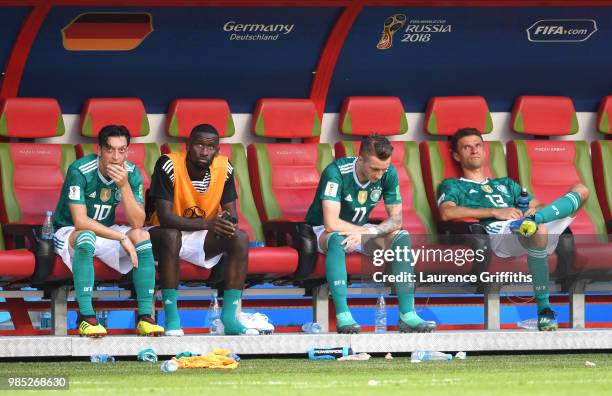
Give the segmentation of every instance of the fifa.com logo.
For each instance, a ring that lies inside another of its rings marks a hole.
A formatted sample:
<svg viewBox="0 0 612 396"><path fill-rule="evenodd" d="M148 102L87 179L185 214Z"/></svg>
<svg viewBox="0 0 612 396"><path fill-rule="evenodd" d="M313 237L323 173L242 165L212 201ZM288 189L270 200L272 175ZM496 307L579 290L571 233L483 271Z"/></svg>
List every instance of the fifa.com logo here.
<svg viewBox="0 0 612 396"><path fill-rule="evenodd" d="M405 24L407 19L406 15L402 14L394 14L386 19L384 23L382 35L376 47L382 50L391 48L393 43L393 37L397 31L401 29Z"/></svg>

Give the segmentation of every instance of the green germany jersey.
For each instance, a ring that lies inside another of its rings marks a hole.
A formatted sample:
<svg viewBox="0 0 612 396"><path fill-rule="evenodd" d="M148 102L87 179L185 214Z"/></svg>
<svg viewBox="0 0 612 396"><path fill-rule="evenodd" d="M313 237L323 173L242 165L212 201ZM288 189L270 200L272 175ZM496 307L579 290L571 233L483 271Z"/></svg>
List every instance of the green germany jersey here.
<svg viewBox="0 0 612 396"><path fill-rule="evenodd" d="M98 154L90 154L72 163L68 169L54 216L54 224L56 228L74 225L68 204L81 204L86 205L88 217L93 219L106 226L112 226L115 221L115 210L121 199L121 193L114 181L106 179L98 170ZM142 177L135 165L126 160L125 167L128 172L128 180L136 200L140 203L144 203Z"/></svg>
<svg viewBox="0 0 612 396"><path fill-rule="evenodd" d="M363 225L368 221L369 215L382 197L386 205L401 204L401 197L399 189L399 181L396 169L391 165L380 180L374 183L368 182L362 185L358 180L355 169L356 157L345 157L337 160L328 165L321 176L315 196L306 216L306 222L312 225L323 225L323 219L322 200L329 200L341 203L340 219L358 225Z"/></svg>
<svg viewBox="0 0 612 396"><path fill-rule="evenodd" d="M453 202L458 206L470 208L499 208L516 207L522 189L520 185L510 178L502 177L503 178L487 179L482 182L478 182L463 178L453 178L445 179L440 185L438 191L438 206L447 201ZM487 219L481 219L482 224L488 224L498 219L492 218Z"/></svg>

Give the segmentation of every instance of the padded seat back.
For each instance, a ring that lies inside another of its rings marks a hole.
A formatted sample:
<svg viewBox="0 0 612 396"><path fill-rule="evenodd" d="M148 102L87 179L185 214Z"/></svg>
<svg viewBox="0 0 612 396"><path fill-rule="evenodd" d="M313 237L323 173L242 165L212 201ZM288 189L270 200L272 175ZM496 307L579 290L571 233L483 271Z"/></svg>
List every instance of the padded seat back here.
<svg viewBox="0 0 612 396"><path fill-rule="evenodd" d="M1 102L0 109L0 136L19 138L39 138L61 136L64 134L65 130L63 119L60 107L56 99L52 98L7 98Z"/></svg>
<svg viewBox="0 0 612 396"><path fill-rule="evenodd" d="M278 220L289 221L303 221L308 209L314 198L321 174L327 165L333 161L331 147L327 144L308 143L298 144L257 144L248 145L248 156L249 172L256 205L262 221Z"/></svg>
<svg viewBox="0 0 612 396"><path fill-rule="evenodd" d="M508 169L511 177L525 187L539 200L548 203L565 194L573 184L582 183L590 190L590 197L569 227L574 234L605 234L606 230L594 183L588 145L585 141L519 140L507 142ZM517 132L543 136L560 136L577 133L578 129L573 103L569 97L522 96L517 99L513 111L513 129Z"/></svg>
<svg viewBox="0 0 612 396"><path fill-rule="evenodd" d="M408 125L405 112L401 100L397 97L365 96L352 96L346 98L343 103L340 118L340 130L343 134L348 135L364 136L374 132L383 135L398 135L406 133L408 129Z"/></svg>
<svg viewBox="0 0 612 396"><path fill-rule="evenodd" d="M149 134L149 124L145 108L140 98L89 98L84 104L80 120L81 124L81 135L91 137L97 137L101 128L109 124L118 125L123 125L130 131L131 137L145 136Z"/></svg>
<svg viewBox="0 0 612 396"><path fill-rule="evenodd" d="M597 199L597 194L594 183L587 143L583 141L551 141L531 140L529 141L512 141L507 143L507 151L510 177L517 181L539 200L544 202L549 203L565 194L571 186L577 183L582 183L590 190L591 194L584 206L570 226L573 233L593 235L606 233L602 212Z"/></svg>
<svg viewBox="0 0 612 396"><path fill-rule="evenodd" d="M47 210L54 211L59 198L65 175L69 165L75 160L73 145L62 144L0 143L0 163L3 207L1 219L3 223L42 224Z"/></svg>
<svg viewBox="0 0 612 396"><path fill-rule="evenodd" d="M234 124L227 101L220 99L176 99L170 104L166 120L166 129L169 136L178 137L188 137L195 126L201 124L210 124L216 129L220 137L230 137L234 135L235 131Z"/></svg>

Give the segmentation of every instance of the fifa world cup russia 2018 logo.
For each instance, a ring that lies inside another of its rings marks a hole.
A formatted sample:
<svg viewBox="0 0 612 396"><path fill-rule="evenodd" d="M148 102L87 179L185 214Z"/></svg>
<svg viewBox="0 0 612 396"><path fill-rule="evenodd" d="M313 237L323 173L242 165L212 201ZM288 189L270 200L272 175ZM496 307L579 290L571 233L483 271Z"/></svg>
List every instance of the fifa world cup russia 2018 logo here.
<svg viewBox="0 0 612 396"><path fill-rule="evenodd" d="M391 48L393 43L393 37L396 32L403 27L407 19L406 15L402 14L394 14L386 19L384 23L382 35L377 45L377 48L382 50Z"/></svg>

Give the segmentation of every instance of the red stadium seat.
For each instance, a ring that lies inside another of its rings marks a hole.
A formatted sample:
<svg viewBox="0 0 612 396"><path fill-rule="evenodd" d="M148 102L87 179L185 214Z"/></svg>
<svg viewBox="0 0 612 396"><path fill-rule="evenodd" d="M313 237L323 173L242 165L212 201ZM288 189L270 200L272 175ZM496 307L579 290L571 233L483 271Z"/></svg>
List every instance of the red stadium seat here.
<svg viewBox="0 0 612 396"><path fill-rule="evenodd" d="M267 98L258 100L253 114L252 123L252 128L256 136L262 136L274 138L301 138L316 137L320 136L321 130L321 121L316 109L314 102L308 99L292 99Z"/></svg>
<svg viewBox="0 0 612 396"><path fill-rule="evenodd" d="M0 143L0 158L2 198L0 217L2 223L9 226L22 225L40 225L43 221L47 210L54 210L57 202L68 166L75 160L74 146L66 144ZM20 127L14 129L9 125L7 136L16 138L51 137L63 133L63 123L60 110L55 99L42 99L13 98L4 100L3 108L10 112L18 107L19 111L7 116L11 120L11 125ZM100 275L97 280L118 279L122 276L96 259L95 264L95 273ZM55 260L51 277L55 279L68 280L73 278L59 257ZM39 117L33 123L31 114L35 114ZM105 275L106 269L113 272Z"/></svg>
<svg viewBox="0 0 612 396"><path fill-rule="evenodd" d="M176 99L170 105L166 119L166 130L169 136L176 137L189 137L191 131L196 125L203 124L211 124L218 132L220 137L230 137L234 135L235 131L234 123L227 102L222 99Z"/></svg>
<svg viewBox="0 0 612 396"><path fill-rule="evenodd" d="M32 252L25 250L5 250L4 239L1 227L0 229L0 283L11 282L28 278L34 273L35 267L35 260Z"/></svg>
<svg viewBox="0 0 612 396"><path fill-rule="evenodd" d="M591 143L591 150L593 170L596 190L603 213L608 226L608 232L612 232L612 140L605 140L595 141ZM609 138L612 131L610 123L610 116L612 116L612 96L607 96L602 99L599 109L597 123L599 132L607 134Z"/></svg>
<svg viewBox="0 0 612 396"><path fill-rule="evenodd" d="M441 97L432 97L428 103L425 116L425 128L427 133L433 135L449 136L454 134L458 129L467 127L476 128L484 134L488 134L492 131L493 127L491 116L486 102L484 98L480 96L453 96Z"/></svg>
<svg viewBox="0 0 612 396"><path fill-rule="evenodd" d="M520 140L507 142L507 151L510 176L530 191L535 197L544 202L550 202L566 193L571 186L577 183L583 183L590 191L591 195L569 227L574 235L576 246L576 256L573 269L577 271L605 268L612 268L605 256L611 253L612 245L597 243L608 239L603 214L598 201L589 158L588 145L585 141ZM575 133L578 127L568 129L568 122L574 113L572 101L568 98L551 97L547 108L547 97L526 100L522 97L514 108L522 110L523 125L532 125L527 131L536 135L557 136ZM559 117L558 113L563 113L564 117ZM515 113L513 119L519 118Z"/></svg>
<svg viewBox="0 0 612 396"><path fill-rule="evenodd" d="M60 136L64 135L65 129L60 107L56 99L52 98L10 98L3 101L1 105L0 128L0 136L24 138L39 138Z"/></svg>
<svg viewBox="0 0 612 396"><path fill-rule="evenodd" d="M612 140L601 140L591 142L591 148L593 172L597 194L604 217L608 226L608 232L612 232Z"/></svg>
<svg viewBox="0 0 612 396"><path fill-rule="evenodd" d="M340 119L340 131L346 135L355 135L360 136L375 132L384 135L394 135L405 134L408 129L408 125L404 109L401 100L397 97L386 97L352 96L345 99L342 107Z"/></svg>
<svg viewBox="0 0 612 396"><path fill-rule="evenodd" d="M94 137L98 134L101 128L110 124L123 125L129 130L132 137L145 136L149 134L149 124L146 112L142 101L138 98L89 98L84 104L80 120L81 132L83 136Z"/></svg>
<svg viewBox="0 0 612 396"><path fill-rule="evenodd" d="M612 134L612 124L610 118L612 115L612 96L607 96L602 99L598 112L597 125L598 131L605 134Z"/></svg>
<svg viewBox="0 0 612 396"><path fill-rule="evenodd" d="M307 143L295 144L270 144L256 143L248 146L248 156L249 172L257 209L263 222L274 221L304 221L305 215L310 205L319 181L320 174L333 159L331 148L328 144ZM278 138L307 138L320 135L320 120L312 101L304 99L260 99L257 103L253 119L253 129L257 135Z"/></svg>
<svg viewBox="0 0 612 396"><path fill-rule="evenodd" d="M257 210L262 221L272 228L277 227L282 228L284 223L295 224L304 222L305 216L315 194L322 170L333 160L330 144L306 143L272 143L268 144L256 143L248 146L248 167ZM256 134L267 137L288 138L307 138L320 135L320 121L313 102L305 99L260 99L257 104L253 118L253 129ZM350 255L347 261L347 269L353 264L355 268L360 268L360 258L356 255ZM307 276L311 269L306 269L306 273L302 273L302 269L298 269L301 278Z"/></svg>
<svg viewBox="0 0 612 396"><path fill-rule="evenodd" d="M541 136L556 136L571 135L578 132L578 123L573 104L570 98L559 96L519 96L515 102L512 112L512 129L517 133Z"/></svg>

